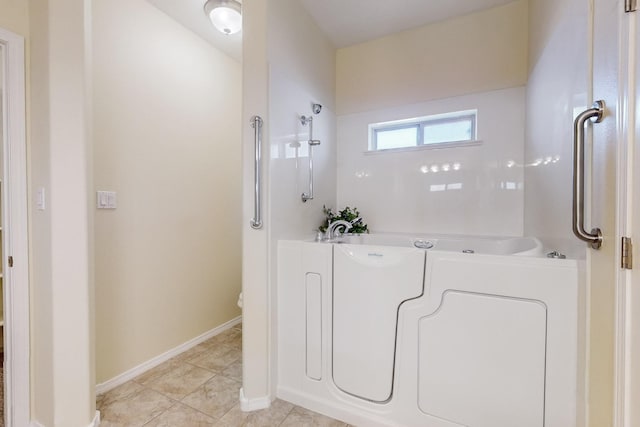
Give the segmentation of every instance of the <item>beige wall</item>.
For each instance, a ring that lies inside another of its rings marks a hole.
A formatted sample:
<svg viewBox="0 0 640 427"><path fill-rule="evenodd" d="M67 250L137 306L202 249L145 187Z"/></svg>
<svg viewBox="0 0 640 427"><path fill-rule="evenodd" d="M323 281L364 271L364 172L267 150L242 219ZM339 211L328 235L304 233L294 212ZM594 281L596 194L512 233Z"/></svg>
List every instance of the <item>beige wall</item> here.
<svg viewBox="0 0 640 427"><path fill-rule="evenodd" d="M117 210L95 210L95 273L96 277L97 381L102 383L239 315L236 304L241 282L240 222L241 184L240 140L241 66L143 0L95 0L93 13L94 95L94 174L95 190L117 191Z"/></svg>
<svg viewBox="0 0 640 427"><path fill-rule="evenodd" d="M49 355L53 354L52 307L48 302L52 297L52 289L49 283L51 272L51 218L43 212L36 212L30 207L31 266L31 318L32 324L31 339L33 356L31 373L33 416L45 425L53 424L53 367ZM29 110L33 123L29 130L30 180L30 191L33 196L36 185L46 190L50 195L49 174L49 147L48 143L49 123L46 119L49 114L49 106L47 96L49 82L47 77L48 61L48 47L46 29L48 18L48 2L41 7L33 7L30 11L30 24L38 30L34 31L29 44L31 48L31 66L33 70L30 76L31 88L30 106Z"/></svg>
<svg viewBox="0 0 640 427"><path fill-rule="evenodd" d="M42 187L47 191L47 208L42 211L31 211L31 249L32 331L31 338L33 417L44 426L87 426L95 416L93 347L92 288L89 253L90 237L87 201L88 156L90 139L87 126L90 116L86 108L87 60L85 46L85 15L88 2L81 0L36 1L30 9L30 71L31 93L29 112L31 117L30 136L30 191Z"/></svg>
<svg viewBox="0 0 640 427"><path fill-rule="evenodd" d="M85 38L84 17L86 3L82 1L37 1L33 7L25 0L0 0L0 26L26 37L27 103L29 174L29 190L32 195L36 187L47 191L47 210L30 212L31 357L31 398L32 418L44 426L87 426L95 413L92 309L92 289L90 277L88 216L86 205L88 134L85 126L88 112L85 108Z"/></svg>
<svg viewBox="0 0 640 427"><path fill-rule="evenodd" d="M29 23L28 2L24 0L0 0L0 27L1 27L18 34L26 37L29 33Z"/></svg>
<svg viewBox="0 0 640 427"><path fill-rule="evenodd" d="M268 143L267 136L269 131L268 102L268 82L269 77L267 43L268 13L267 2L260 0L243 0L243 59L242 160L243 183L242 192L242 281L243 303L243 394L245 399L251 400L264 398L270 394L270 385L269 366L271 353L269 345L269 318L270 314L268 285L269 281L267 233L265 229L255 230L249 226L254 210L254 194L253 175L255 154L254 149L254 130L250 126L250 118L256 114L265 120L262 133L265 137L263 143L263 155L269 152L264 148ZM269 194L269 162L263 161L262 181L264 194ZM266 210L268 204L263 197L262 212Z"/></svg>
<svg viewBox="0 0 640 427"><path fill-rule="evenodd" d="M503 6L421 27L337 50L337 85L336 90L338 115L360 112L461 95L525 85L527 80L527 0L519 0Z"/></svg>

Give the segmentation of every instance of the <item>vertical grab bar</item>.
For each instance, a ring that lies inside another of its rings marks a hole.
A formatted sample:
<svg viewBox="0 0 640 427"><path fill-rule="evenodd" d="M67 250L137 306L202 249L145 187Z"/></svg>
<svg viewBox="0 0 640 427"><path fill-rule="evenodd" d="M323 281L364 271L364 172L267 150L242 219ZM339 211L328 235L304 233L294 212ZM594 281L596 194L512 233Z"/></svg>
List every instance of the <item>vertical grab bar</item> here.
<svg viewBox="0 0 640 427"><path fill-rule="evenodd" d="M574 122L574 135L573 194L573 212L572 225L574 234L580 239L590 244L591 248L596 249L600 248L603 240L602 233L599 228L595 228L588 232L584 228L585 207L584 198L584 141L585 137L584 126L589 119L594 123L598 123L602 121L605 107L604 101L595 101L591 108L584 111L577 116Z"/></svg>
<svg viewBox="0 0 640 427"><path fill-rule="evenodd" d="M313 117L301 116L300 120L303 125L309 124L309 138L308 142L309 148L309 189L308 193L302 193L301 198L303 202L307 202L309 200L313 200L314 196L313 177L313 147L319 145L321 141L313 139Z"/></svg>
<svg viewBox="0 0 640 427"><path fill-rule="evenodd" d="M261 207L261 176L262 128L263 121L261 117L257 116L253 116L251 119L251 125L254 130L254 145L255 155L254 178L254 217L251 219L250 224L253 229L258 229L262 228Z"/></svg>

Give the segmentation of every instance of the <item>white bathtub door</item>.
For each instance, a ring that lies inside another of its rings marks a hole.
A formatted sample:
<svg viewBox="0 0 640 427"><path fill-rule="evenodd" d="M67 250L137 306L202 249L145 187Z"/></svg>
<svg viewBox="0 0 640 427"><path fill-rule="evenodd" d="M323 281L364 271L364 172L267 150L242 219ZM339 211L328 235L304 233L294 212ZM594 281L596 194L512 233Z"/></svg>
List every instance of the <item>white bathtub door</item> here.
<svg viewBox="0 0 640 427"><path fill-rule="evenodd" d="M418 297L423 293L425 251L412 248L404 248L385 246L346 245L334 245L333 316L332 332L333 336L333 379L336 386L346 393L375 402L385 402L392 396L396 343L397 318L400 305L406 300Z"/></svg>
<svg viewBox="0 0 640 427"><path fill-rule="evenodd" d="M424 413L462 425L477 427L542 427L545 423L545 371L547 335L547 309L544 302L465 292L448 291L444 294L440 308L434 314L421 318L419 327L418 405Z"/></svg>

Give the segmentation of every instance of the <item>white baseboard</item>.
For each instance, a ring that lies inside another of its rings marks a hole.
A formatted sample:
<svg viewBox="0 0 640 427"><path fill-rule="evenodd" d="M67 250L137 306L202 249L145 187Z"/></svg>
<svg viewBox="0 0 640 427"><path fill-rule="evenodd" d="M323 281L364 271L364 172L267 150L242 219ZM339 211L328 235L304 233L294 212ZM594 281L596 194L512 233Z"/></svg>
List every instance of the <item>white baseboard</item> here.
<svg viewBox="0 0 640 427"><path fill-rule="evenodd" d="M100 423L100 412L96 411L95 415L92 421L88 426L89 427L99 427ZM30 424L30 427L46 427L43 425L37 421L32 420Z"/></svg>
<svg viewBox="0 0 640 427"><path fill-rule="evenodd" d="M207 332L172 349L141 364L111 379L96 385L96 394L100 395L116 387L125 383L149 370L182 353L240 323L243 317L239 316Z"/></svg>
<svg viewBox="0 0 640 427"><path fill-rule="evenodd" d="M100 413L97 409L94 418L88 427L99 427L100 425Z"/></svg>
<svg viewBox="0 0 640 427"><path fill-rule="evenodd" d="M239 394L240 407L243 412L249 412L269 408L271 404L271 400L270 396L266 396L258 398L251 399L245 398L243 388L241 388Z"/></svg>

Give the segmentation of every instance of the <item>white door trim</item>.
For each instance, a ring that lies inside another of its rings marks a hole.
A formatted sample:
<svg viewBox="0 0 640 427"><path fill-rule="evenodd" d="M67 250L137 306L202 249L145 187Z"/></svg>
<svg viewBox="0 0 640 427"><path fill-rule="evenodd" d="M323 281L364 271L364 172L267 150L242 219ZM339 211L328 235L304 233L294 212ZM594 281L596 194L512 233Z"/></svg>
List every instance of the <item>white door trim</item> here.
<svg viewBox="0 0 640 427"><path fill-rule="evenodd" d="M24 39L20 36L0 28L0 44L3 48L4 58L4 106L3 170L2 179L3 201L2 205L3 225L8 232L2 233L3 255L1 262L3 274L3 291L5 330L5 418L7 427L29 426L30 411L29 320L29 271L27 185L25 67ZM8 266L8 256L13 256L13 267Z"/></svg>
<svg viewBox="0 0 640 427"><path fill-rule="evenodd" d="M618 124L619 141L617 171L618 192L617 196L618 216L618 246L621 246L621 237L633 237L634 191L633 187L634 177L634 146L636 135L636 111L637 107L636 80L636 13L624 13L620 6L620 41L619 51L621 56L619 61L620 73L619 99L618 103L620 114ZM631 271L618 268L617 272L616 295L615 365L614 378L614 427L631 427L637 425L638 420L633 421L631 417L634 404L632 391L634 382L632 364L632 335L634 329L630 323L633 319L632 302L633 304L633 280ZM619 261L622 255L619 247L616 254Z"/></svg>
<svg viewBox="0 0 640 427"><path fill-rule="evenodd" d="M616 239L620 243L623 236L627 236L630 208L628 187L630 170L629 159L629 142L634 130L630 127L634 121L631 114L634 110L633 100L634 94L629 81L632 76L628 38L629 34L629 23L621 7L619 12L620 16L619 59L618 118L618 141L616 173L617 185L616 203L617 209L617 222ZM615 338L614 361L614 412L613 427L624 427L626 398L625 397L626 375L626 333L627 327L626 304L628 296L626 291L628 278L626 272L617 265L616 274ZM616 257L619 261L622 255L620 247L616 251Z"/></svg>
<svg viewBox="0 0 640 427"><path fill-rule="evenodd" d="M638 406L640 395L640 337L639 333L640 305L640 277L638 273L638 241L640 241L640 223L637 218L640 211L640 176L635 167L640 156L640 117L640 91L637 87L640 77L640 30L637 16L640 12L626 13L626 29L621 40L628 45L622 52L627 52L629 74L626 88L621 92L628 93L628 112L629 121L626 127L628 134L624 141L628 153L627 164L627 180L626 209L625 236L632 238L635 245L633 252L635 260L633 269L624 271L620 286L624 293L624 304L621 308L624 312L623 321L617 335L619 342L617 347L622 365L618 371L619 382L617 391L620 398L618 402L618 411L620 415L620 423L613 427L635 427L640 425L640 410Z"/></svg>

